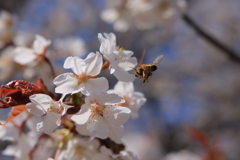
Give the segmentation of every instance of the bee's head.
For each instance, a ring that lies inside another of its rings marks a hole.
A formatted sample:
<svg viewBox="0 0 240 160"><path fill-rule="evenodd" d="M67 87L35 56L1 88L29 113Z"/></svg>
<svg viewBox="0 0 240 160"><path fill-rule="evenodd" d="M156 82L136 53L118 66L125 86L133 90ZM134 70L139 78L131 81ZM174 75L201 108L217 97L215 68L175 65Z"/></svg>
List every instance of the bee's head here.
<svg viewBox="0 0 240 160"><path fill-rule="evenodd" d="M152 65L150 66L151 70L152 71L153 71L157 70L157 66L156 65Z"/></svg>

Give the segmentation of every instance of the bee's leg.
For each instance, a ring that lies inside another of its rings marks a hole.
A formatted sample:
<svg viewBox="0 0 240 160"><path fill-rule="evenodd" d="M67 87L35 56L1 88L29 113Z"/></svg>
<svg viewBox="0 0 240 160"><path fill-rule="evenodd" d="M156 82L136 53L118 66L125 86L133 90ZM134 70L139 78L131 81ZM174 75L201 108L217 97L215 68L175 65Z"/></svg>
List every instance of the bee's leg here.
<svg viewBox="0 0 240 160"><path fill-rule="evenodd" d="M144 79L146 79L147 75L146 76L145 72L143 72L142 77Z"/></svg>

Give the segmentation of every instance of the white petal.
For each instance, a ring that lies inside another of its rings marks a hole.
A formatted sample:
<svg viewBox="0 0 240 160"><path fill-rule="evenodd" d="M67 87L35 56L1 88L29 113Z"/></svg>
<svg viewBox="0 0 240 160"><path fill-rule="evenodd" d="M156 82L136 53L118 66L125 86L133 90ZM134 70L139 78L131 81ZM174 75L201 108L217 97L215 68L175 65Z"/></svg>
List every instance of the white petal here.
<svg viewBox="0 0 240 160"><path fill-rule="evenodd" d="M123 69L119 67L117 67L114 73L113 73L116 78L120 81L127 82L134 81L135 77L133 74L129 74L128 72Z"/></svg>
<svg viewBox="0 0 240 160"><path fill-rule="evenodd" d="M133 94L134 98L138 99L137 100L137 104L141 106L142 105L146 102L146 99L143 93L139 92L134 92Z"/></svg>
<svg viewBox="0 0 240 160"><path fill-rule="evenodd" d="M27 102L26 107L29 113L33 114L38 116L46 114L46 112L40 105L33 103L28 103Z"/></svg>
<svg viewBox="0 0 240 160"><path fill-rule="evenodd" d="M130 57L134 54L133 51L129 50L122 50L122 52L120 52L121 55L125 57Z"/></svg>
<svg viewBox="0 0 240 160"><path fill-rule="evenodd" d="M108 137L109 127L105 122L102 117L95 116L93 117L89 120L89 123L87 123L87 128L89 131L92 137L97 137L103 139L107 138Z"/></svg>
<svg viewBox="0 0 240 160"><path fill-rule="evenodd" d="M87 66L83 60L84 59L81 59L77 57L68 57L65 61L63 66L65 69L69 69L71 68L75 74L79 75L83 73L85 73L85 71Z"/></svg>
<svg viewBox="0 0 240 160"><path fill-rule="evenodd" d="M35 53L40 54L42 54L45 48L49 46L51 43L51 41L49 40L47 40L43 37L39 35L36 35L36 38L33 43L33 48L35 52Z"/></svg>
<svg viewBox="0 0 240 160"><path fill-rule="evenodd" d="M110 33L108 34L104 33L105 36L108 35L108 38L110 41L111 42L116 46L116 35L114 33Z"/></svg>
<svg viewBox="0 0 240 160"><path fill-rule="evenodd" d="M29 99L33 102L39 103L40 104L50 102L52 102L52 98L48 95L39 93L40 94L35 94L30 96Z"/></svg>
<svg viewBox="0 0 240 160"><path fill-rule="evenodd" d="M125 123L129 119L131 111L129 108L116 106L107 106L105 109L103 114L104 114L105 119L110 126L119 126Z"/></svg>
<svg viewBox="0 0 240 160"><path fill-rule="evenodd" d="M118 66L119 62L118 60L113 60L111 61L110 62L111 66L110 67L110 74L113 74Z"/></svg>
<svg viewBox="0 0 240 160"><path fill-rule="evenodd" d="M111 156L113 155L112 150L111 150L107 148L105 147L107 146L101 146L100 148L100 152L103 154Z"/></svg>
<svg viewBox="0 0 240 160"><path fill-rule="evenodd" d="M124 99L123 99L116 94L114 93L110 93L104 92L98 95L93 94L91 95L91 99L96 100L99 104L104 105L111 105L119 103L123 103L125 102Z"/></svg>
<svg viewBox="0 0 240 160"><path fill-rule="evenodd" d="M109 55L113 53L113 52L116 48L116 36L112 33L108 34L104 34L105 37L102 37L104 36L100 33L99 32L98 37L101 44L100 47L100 52L105 55Z"/></svg>
<svg viewBox="0 0 240 160"><path fill-rule="evenodd" d="M88 135L89 137L90 133L87 129L87 124L80 125L76 124L76 130L79 134L84 135Z"/></svg>
<svg viewBox="0 0 240 160"><path fill-rule="evenodd" d="M134 91L134 89L133 82L127 82L117 81L119 82L115 85L114 89L118 94L122 96L127 94L128 93L133 93Z"/></svg>
<svg viewBox="0 0 240 160"><path fill-rule="evenodd" d="M77 85L78 81L77 78L74 77L72 73L63 73L65 74L61 74L55 78L53 82L57 87L55 88L55 92L58 93L67 94L75 92L73 91L79 92L79 91L81 87L81 85L79 86Z"/></svg>
<svg viewBox="0 0 240 160"><path fill-rule="evenodd" d="M137 64L137 60L136 57L132 57L130 58L124 62L119 63L118 65L119 67L125 69L123 70L127 71L131 70L135 68Z"/></svg>
<svg viewBox="0 0 240 160"><path fill-rule="evenodd" d="M78 113L71 116L70 119L74 121L76 123L80 125L87 123L87 120L88 122L90 115L91 117L91 110L90 110L88 105L84 104L81 109Z"/></svg>
<svg viewBox="0 0 240 160"><path fill-rule="evenodd" d="M45 117L44 115L44 120L42 124L43 125L38 125L38 129L37 127L38 130L43 132L47 134L51 134L60 124L59 121L60 123L60 116L58 117L55 116L56 114L50 112L49 111Z"/></svg>
<svg viewBox="0 0 240 160"><path fill-rule="evenodd" d="M109 88L108 84L108 80L104 77L102 77L100 78L90 79L86 82L91 86L92 90L92 93L94 93L98 94L105 91Z"/></svg>
<svg viewBox="0 0 240 160"><path fill-rule="evenodd" d="M35 52L31 49L30 49L23 47L17 47L15 51L16 53L15 57L14 55L14 60L17 64L18 63L22 65L25 65L31 62L37 58L36 54L33 53Z"/></svg>
<svg viewBox="0 0 240 160"><path fill-rule="evenodd" d="M45 94L33 94L35 95L31 95L29 98L30 100L40 104L43 103L48 102L52 102L52 98L49 96Z"/></svg>
<svg viewBox="0 0 240 160"><path fill-rule="evenodd" d="M98 52L97 51L96 55L94 53L89 53L93 55L93 54L96 56L91 57L92 58L87 58L84 60L87 65L88 63L88 66L86 70L86 74L89 75L94 76L99 74L101 70L103 62L101 54Z"/></svg>
<svg viewBox="0 0 240 160"><path fill-rule="evenodd" d="M138 118L139 117L138 110L136 110L136 111L131 109L131 118L134 119Z"/></svg>
<svg viewBox="0 0 240 160"><path fill-rule="evenodd" d="M122 140L121 140L124 134L124 129L122 125L121 126L111 127L109 129L109 137L115 142L119 144L122 143Z"/></svg>
<svg viewBox="0 0 240 160"><path fill-rule="evenodd" d="M80 86L80 90L82 93L83 94L87 96L90 96L88 95L92 94L92 89L93 89L89 83L82 83Z"/></svg>
<svg viewBox="0 0 240 160"><path fill-rule="evenodd" d="M45 111L48 111L46 110L50 107L50 103L54 102L53 101L51 97L45 94L35 94L29 97L30 101L39 105L40 106L35 106L38 107L40 110L41 108Z"/></svg>

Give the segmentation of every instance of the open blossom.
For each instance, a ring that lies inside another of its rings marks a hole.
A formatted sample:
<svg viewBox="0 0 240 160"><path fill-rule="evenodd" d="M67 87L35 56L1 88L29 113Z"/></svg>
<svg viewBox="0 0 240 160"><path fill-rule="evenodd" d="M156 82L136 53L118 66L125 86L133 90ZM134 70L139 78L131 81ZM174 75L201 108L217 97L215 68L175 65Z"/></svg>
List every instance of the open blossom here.
<svg viewBox="0 0 240 160"><path fill-rule="evenodd" d="M121 32L125 32L132 28L140 30L149 30L157 26L165 26L181 15L186 9L186 4L185 0L125 0L127 1L117 0L114 1L110 0L106 0L107 8L101 12L101 19L106 22L112 24L115 31Z"/></svg>
<svg viewBox="0 0 240 160"><path fill-rule="evenodd" d="M58 93L69 94L69 93L73 94L76 93L81 92L86 95L90 95L90 94L94 93L98 94L107 90L108 88L108 82L106 78L105 77L95 78L94 76L98 75L100 73L102 65L102 58L101 54L97 52L96 54L92 52L92 53L89 54L85 60L81 59L77 57L69 57L65 60L64 64L64 68L67 69L72 69L74 73L65 73L60 75L55 78L53 82L57 87L55 88L55 92Z"/></svg>
<svg viewBox="0 0 240 160"><path fill-rule="evenodd" d="M119 160L117 159L122 160L138 160L138 159L132 152L123 150L124 151L122 151L118 154L113 154L113 152L109 149L104 146L100 146L102 147L100 149L101 153L95 154L92 160L110 160L114 159Z"/></svg>
<svg viewBox="0 0 240 160"><path fill-rule="evenodd" d="M132 82L123 82L119 81L115 86L113 91L112 89L111 92L115 92L116 93L120 96L125 100L125 103L118 104L121 106L129 108L131 111L131 118L135 119L136 118L138 117L138 111L142 105L146 102L146 98L144 96L141 92L134 92L134 87Z"/></svg>
<svg viewBox="0 0 240 160"><path fill-rule="evenodd" d="M135 77L133 74L128 73L128 71L133 69L137 64L137 60L135 57L131 57L133 54L133 52L129 50L123 50L122 48L118 48L116 45L116 38L115 34L111 33L108 34L106 33L103 34L103 36L100 32L98 35L99 40L101 44L100 47L100 51L106 58L110 63L110 73L114 75L118 80L126 82L132 81L136 78Z"/></svg>
<svg viewBox="0 0 240 160"><path fill-rule="evenodd" d="M113 135L115 136L113 140L115 140L115 138L120 138L116 140L118 141L123 135L123 126L122 126L129 118L130 112L131 112L128 108L124 107L117 106L118 103L123 103L125 99L123 99L116 94L104 92L98 95L94 94L93 94L88 97L85 98L85 103L82 107L80 111L76 114L70 117L70 119L74 121L77 125L78 130L81 134L85 134L84 135L89 133L91 137L96 137L104 139Z"/></svg>
<svg viewBox="0 0 240 160"><path fill-rule="evenodd" d="M98 140L95 139L91 140L86 139L79 137L75 136L77 137L74 137L67 142L67 146L66 149L61 152L59 156L58 160L92 160L93 155L96 154L98 149L100 145Z"/></svg>
<svg viewBox="0 0 240 160"><path fill-rule="evenodd" d="M16 55L14 57L14 61L22 65L26 65L32 62L38 58L40 57L44 57L46 53L47 49L47 48L51 43L51 41L49 40L47 40L43 37L39 35L36 35L36 38L33 43L33 47L32 49L30 48L22 47L18 47L15 49Z"/></svg>
<svg viewBox="0 0 240 160"><path fill-rule="evenodd" d="M62 98L61 100L57 102L53 101L51 97L47 95L43 94L35 94L29 97L29 98L32 103L27 103L26 106L27 110L32 114L39 116L44 116L44 121L37 124L37 129L38 131L42 131L47 134L51 134L51 132L57 128L61 123L61 116L63 116L66 112L68 108L73 107L71 106L66 105L62 102Z"/></svg>

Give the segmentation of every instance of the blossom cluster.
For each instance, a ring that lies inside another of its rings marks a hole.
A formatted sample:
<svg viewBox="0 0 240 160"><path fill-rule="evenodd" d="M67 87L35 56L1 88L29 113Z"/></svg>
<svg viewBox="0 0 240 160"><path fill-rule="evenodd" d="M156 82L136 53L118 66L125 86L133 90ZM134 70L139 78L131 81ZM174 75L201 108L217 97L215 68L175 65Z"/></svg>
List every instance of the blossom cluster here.
<svg viewBox="0 0 240 160"><path fill-rule="evenodd" d="M63 65L63 69L68 69L68 73L63 73L53 78L53 83L55 86L55 97L44 89L44 92L39 91L35 94L29 95L29 101L26 105L26 109L31 114L22 118L17 117L21 123L19 125L15 124L10 127L21 129L30 115L35 115L38 119L34 126L32 121L30 127L25 125L31 132L27 132L39 140L30 142L24 140L28 135L23 134L15 135L14 139L22 139L18 145L22 142L26 147L23 148L19 147L17 152L10 152L13 150L9 149L4 154L9 155L13 154L20 159L30 159L32 158L37 159L41 153L40 149L42 144L40 143L44 138L47 142L45 135L52 137L65 145L58 146L52 145L45 155L48 158L53 157L50 152L55 147L60 151L56 153L55 158L62 159L74 159L78 158L87 159L108 159L117 158L129 160L134 160L138 158L132 152L121 149L116 153L111 150L112 148L107 145L102 145L98 139L109 141L119 146L123 144L122 138L124 133L124 125L130 118L134 119L138 117L138 111L142 105L146 102L145 96L140 92L135 92L133 82L135 78L134 74L128 72L137 66L137 59L133 57L133 52L129 50L125 50L117 46L115 33L99 33L98 36L100 43L99 51L89 53L84 60L78 56L71 56L67 57ZM39 35L36 35L32 48L21 46L15 48L13 56L13 60L20 65L31 66L30 64L42 62L47 62L52 70L53 69L47 55L47 51L52 42ZM114 88L110 89L107 77L101 77L101 71L108 68L110 73L115 76L118 81ZM3 126L6 134L0 135L1 140L6 138L12 129L9 130ZM81 149L81 154L77 151Z"/></svg>
<svg viewBox="0 0 240 160"><path fill-rule="evenodd" d="M118 0L113 1L109 0L107 2L107 7L102 11L101 16L102 20L113 25L114 30L120 32L125 32L130 30L134 27L139 30L148 30L152 29L157 26L163 26L171 22L184 12L186 7L186 2L183 0L124 0L126 1Z"/></svg>

